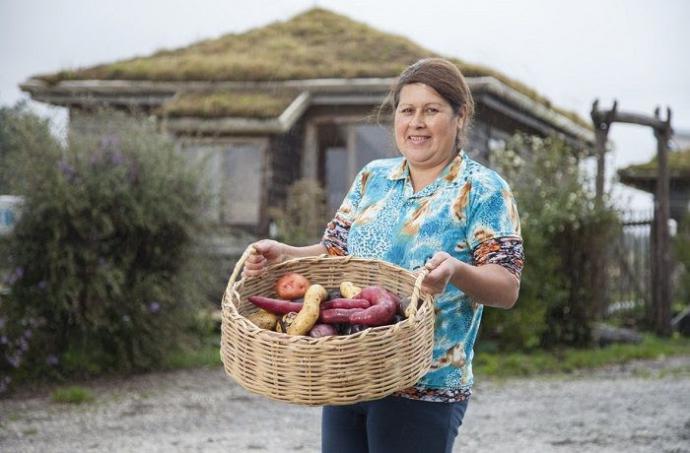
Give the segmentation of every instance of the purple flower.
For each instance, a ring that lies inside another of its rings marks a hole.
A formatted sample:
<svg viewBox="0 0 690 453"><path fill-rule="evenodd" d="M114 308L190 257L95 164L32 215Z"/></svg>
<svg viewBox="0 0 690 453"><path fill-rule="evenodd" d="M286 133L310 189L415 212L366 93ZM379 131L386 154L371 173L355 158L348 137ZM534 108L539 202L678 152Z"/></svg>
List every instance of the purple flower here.
<svg viewBox="0 0 690 453"><path fill-rule="evenodd" d="M42 280L38 282L37 287L37 288L41 290L45 290L48 286L48 284L46 280Z"/></svg>
<svg viewBox="0 0 690 453"><path fill-rule="evenodd" d="M12 367L17 368L18 368L21 363L21 357L18 355L13 355L15 356L7 357L6 356L7 361Z"/></svg>
<svg viewBox="0 0 690 453"><path fill-rule="evenodd" d="M8 340L7 336L3 336L5 335L1 336L0 337L0 345L3 345L8 344Z"/></svg>
<svg viewBox="0 0 690 453"><path fill-rule="evenodd" d="M29 329L28 329L24 331L23 336L24 338L29 339L32 337L32 331Z"/></svg>
<svg viewBox="0 0 690 453"><path fill-rule="evenodd" d="M148 304L148 309L150 313L158 313L160 310L160 304L157 302L152 302Z"/></svg>
<svg viewBox="0 0 690 453"><path fill-rule="evenodd" d="M52 354L49 354L46 359L46 363L51 366L55 366L58 365L59 361L59 359L56 355Z"/></svg>
<svg viewBox="0 0 690 453"><path fill-rule="evenodd" d="M100 140L100 147L103 149L112 149L118 147L120 143L120 138L116 135L111 134L107 135L103 135Z"/></svg>
<svg viewBox="0 0 690 453"><path fill-rule="evenodd" d="M125 163L126 161L124 154L121 151L117 150L116 151L110 154L110 160L112 164L117 165L121 165Z"/></svg>
<svg viewBox="0 0 690 453"><path fill-rule="evenodd" d="M24 269L21 267L16 267L10 274L5 277L5 283L12 285L22 278L24 274Z"/></svg>
<svg viewBox="0 0 690 453"><path fill-rule="evenodd" d="M24 352L28 351L29 347L28 341L23 337L19 339L19 346L21 351Z"/></svg>
<svg viewBox="0 0 690 453"><path fill-rule="evenodd" d="M89 161L91 167L97 166L96 165L101 162L102 158L102 153L99 151L95 151L97 152L93 152L90 156Z"/></svg>
<svg viewBox="0 0 690 453"><path fill-rule="evenodd" d="M58 165L59 169L62 173L69 181L73 181L76 177L76 172L75 168L66 161L65 160L61 160Z"/></svg>

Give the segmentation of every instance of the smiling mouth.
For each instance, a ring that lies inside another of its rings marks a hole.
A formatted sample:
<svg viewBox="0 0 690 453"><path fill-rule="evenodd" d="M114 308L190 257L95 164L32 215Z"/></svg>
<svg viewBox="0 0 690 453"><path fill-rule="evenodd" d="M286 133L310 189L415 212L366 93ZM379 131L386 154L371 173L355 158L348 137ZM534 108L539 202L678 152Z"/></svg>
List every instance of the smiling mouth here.
<svg viewBox="0 0 690 453"><path fill-rule="evenodd" d="M413 144L422 144L430 139L430 136L408 136L408 140Z"/></svg>

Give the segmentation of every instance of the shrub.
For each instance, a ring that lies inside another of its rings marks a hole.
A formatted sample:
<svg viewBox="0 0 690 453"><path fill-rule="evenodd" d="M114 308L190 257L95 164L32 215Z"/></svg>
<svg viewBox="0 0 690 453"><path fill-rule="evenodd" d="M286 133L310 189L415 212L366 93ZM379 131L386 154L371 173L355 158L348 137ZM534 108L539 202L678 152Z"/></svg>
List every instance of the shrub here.
<svg viewBox="0 0 690 453"><path fill-rule="evenodd" d="M681 311L690 305L690 213L687 212L679 224L676 235L673 239L673 249L676 266L676 274L677 290L674 295L674 306L677 311Z"/></svg>
<svg viewBox="0 0 690 453"><path fill-rule="evenodd" d="M121 121L104 136L72 136L65 147L44 137L40 144L19 129L14 134L21 152L13 168L21 177L17 190L25 199L23 213L12 235L4 241L6 281L11 290L0 302L0 372L6 385L10 374L20 379L47 376L89 375L114 370L126 371L152 368L161 363L167 350L181 345L192 335L197 312L204 302L203 258L195 250L195 240L201 233L200 214L207 197L199 190L198 174L175 149L174 144L156 133L146 120L124 126ZM100 121L107 126L111 115L101 114ZM20 124L23 118L13 117L10 122Z"/></svg>
<svg viewBox="0 0 690 453"><path fill-rule="evenodd" d="M51 134L48 120L38 117L29 110L26 103L22 102L12 107L0 107L0 194L9 194L12 189L17 190L23 186L22 176L30 173L33 166L40 163L41 153L31 156L38 161L28 160L23 154L27 147L38 150L43 150L48 153L56 152L58 144Z"/></svg>
<svg viewBox="0 0 690 453"><path fill-rule="evenodd" d="M605 289L597 286L602 283L592 275L593 264L604 254L612 234L616 231L617 217L609 206L597 207L589 183L580 170L576 151L560 140L553 138L544 139L517 135L504 148L495 153L495 163L498 170L510 183L518 203L521 220L526 259L519 300L512 311L486 310L483 324L484 334L497 341L501 349L527 349L542 345L568 344L573 345L587 345L591 339L591 324L596 316L595 293Z"/></svg>

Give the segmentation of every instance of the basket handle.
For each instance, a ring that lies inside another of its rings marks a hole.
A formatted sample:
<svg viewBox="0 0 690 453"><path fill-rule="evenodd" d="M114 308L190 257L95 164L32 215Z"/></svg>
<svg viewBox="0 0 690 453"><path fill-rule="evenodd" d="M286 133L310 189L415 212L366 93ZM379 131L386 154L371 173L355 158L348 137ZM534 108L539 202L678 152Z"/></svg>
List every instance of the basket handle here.
<svg viewBox="0 0 690 453"><path fill-rule="evenodd" d="M232 291L235 285L237 278L245 263L248 257L252 254L256 253L256 250L251 244L243 253L237 262L229 279L226 292L228 291ZM234 304L230 303L230 304L234 310Z"/></svg>
<svg viewBox="0 0 690 453"><path fill-rule="evenodd" d="M256 253L256 249L251 245L246 248L242 255L235 265L233 272L230 277L228 285L230 287L234 286L236 280L238 275L242 269L245 262L250 255Z"/></svg>
<svg viewBox="0 0 690 453"><path fill-rule="evenodd" d="M410 302L405 311L406 318L409 318L415 315L417 311L418 301L421 294L421 289L422 283L424 279L428 274L430 270L424 267L420 272L417 277L414 285Z"/></svg>

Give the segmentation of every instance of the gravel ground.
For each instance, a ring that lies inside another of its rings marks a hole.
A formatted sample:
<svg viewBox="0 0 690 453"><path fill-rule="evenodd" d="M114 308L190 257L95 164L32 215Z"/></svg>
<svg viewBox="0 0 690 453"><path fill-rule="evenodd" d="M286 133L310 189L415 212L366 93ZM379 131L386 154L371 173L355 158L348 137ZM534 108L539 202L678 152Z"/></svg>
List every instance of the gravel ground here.
<svg viewBox="0 0 690 453"><path fill-rule="evenodd" d="M52 403L47 389L35 395L20 395L0 401L0 452L66 452L89 451L138 452L319 452L320 409L278 403L249 394L237 385L218 368L147 374L123 380L100 380L84 384L97 396L94 402L78 405ZM573 375L484 382L477 385L454 451L493 452L690 452L690 356L646 361Z"/></svg>

